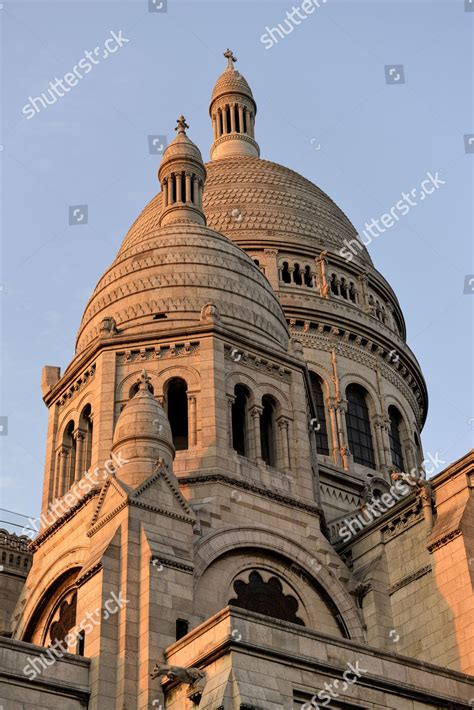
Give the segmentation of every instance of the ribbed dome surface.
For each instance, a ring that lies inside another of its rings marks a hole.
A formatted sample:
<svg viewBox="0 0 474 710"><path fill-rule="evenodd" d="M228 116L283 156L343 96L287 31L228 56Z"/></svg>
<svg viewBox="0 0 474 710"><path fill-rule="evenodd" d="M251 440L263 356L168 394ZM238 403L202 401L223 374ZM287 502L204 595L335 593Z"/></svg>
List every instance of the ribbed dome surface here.
<svg viewBox="0 0 474 710"><path fill-rule="evenodd" d="M238 93L246 95L253 99L253 95L249 85L244 77L236 70L232 68L227 68L218 79L214 87L211 98L211 103L220 96L227 93Z"/></svg>
<svg viewBox="0 0 474 710"><path fill-rule="evenodd" d="M276 163L252 157L238 156L206 163L207 177L203 201L209 227L230 236L235 241L263 237L267 243L273 241L281 243L282 239L290 245L316 247L320 250L338 252L344 245L344 239L350 240L357 237L357 231L340 208L319 188L301 175ZM161 209L161 194L158 194L144 210L125 238L122 249L131 247L139 242L143 235L158 226ZM364 246L354 259L371 266L373 262Z"/></svg>
<svg viewBox="0 0 474 710"><path fill-rule="evenodd" d="M82 352L98 335L103 318L114 318L119 334L168 334L175 329L195 326L200 322L202 309L207 304L216 304L222 324L238 335L244 334L262 344L287 349L288 333L282 308L267 279L244 251L227 238L208 228L192 222L178 222L159 228L159 216L161 203L160 199L154 201L154 207L149 205L132 227L112 265L100 280L86 308L77 337L77 353ZM165 318L155 319L156 314L165 314Z"/></svg>

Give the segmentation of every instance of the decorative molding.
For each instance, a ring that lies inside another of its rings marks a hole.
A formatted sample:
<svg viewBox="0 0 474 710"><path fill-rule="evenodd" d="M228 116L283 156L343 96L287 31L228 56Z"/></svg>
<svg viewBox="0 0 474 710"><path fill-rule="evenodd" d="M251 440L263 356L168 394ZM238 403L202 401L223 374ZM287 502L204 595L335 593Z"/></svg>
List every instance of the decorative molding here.
<svg viewBox="0 0 474 710"><path fill-rule="evenodd" d="M174 569L188 573L193 574L194 572L194 566L183 563L173 559L161 556L153 555L151 558L151 563L159 562L162 566Z"/></svg>
<svg viewBox="0 0 474 710"><path fill-rule="evenodd" d="M404 587L414 581L422 577L428 573L432 572L432 565L430 564L406 576L401 579L396 583L390 586L387 591L390 596L400 589Z"/></svg>
<svg viewBox="0 0 474 710"><path fill-rule="evenodd" d="M261 372L263 371L267 374L289 383L291 382L291 371L276 363L244 350L238 349L238 353L241 355L240 362ZM225 358L227 359L236 360L232 356L232 354L236 349L225 344Z"/></svg>
<svg viewBox="0 0 474 710"><path fill-rule="evenodd" d="M78 588L85 584L89 579L102 570L102 563L103 562L99 561L85 572L85 573L77 578L75 584Z"/></svg>
<svg viewBox="0 0 474 710"><path fill-rule="evenodd" d="M391 540L401 534L414 525L424 520L422 501L417 497L412 504L401 512L401 513L390 520L382 529L382 541L385 543Z"/></svg>
<svg viewBox="0 0 474 710"><path fill-rule="evenodd" d="M427 547L430 553L432 553L446 544L450 542L454 539L462 535L462 530L459 528L455 528L457 529L452 530L448 533L442 536L429 544Z"/></svg>
<svg viewBox="0 0 474 710"><path fill-rule="evenodd" d="M96 364L94 363L87 367L83 372L69 387L59 398L56 403L59 409L75 397L78 392L83 389L94 376L96 371Z"/></svg>
<svg viewBox="0 0 474 710"><path fill-rule="evenodd" d="M199 351L200 347L199 341L184 341L186 342L172 343L156 347L129 349L122 351L118 351L116 355L118 363L130 363L138 361L156 360L193 355Z"/></svg>

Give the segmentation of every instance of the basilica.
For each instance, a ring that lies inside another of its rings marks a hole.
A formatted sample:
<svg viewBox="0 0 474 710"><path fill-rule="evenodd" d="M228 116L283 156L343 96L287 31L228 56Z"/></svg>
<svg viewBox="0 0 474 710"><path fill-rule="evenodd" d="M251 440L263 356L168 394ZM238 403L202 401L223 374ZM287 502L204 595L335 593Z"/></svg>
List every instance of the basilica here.
<svg viewBox="0 0 474 710"><path fill-rule="evenodd" d="M175 138L164 150L158 172L160 190L136 219L88 301L77 334L75 356L65 370L45 365L40 386L49 417L40 525L33 541L0 530L1 583L0 706L5 710L303 710L325 707L354 710L468 708L474 706L474 452L442 469L433 452L423 452L421 436L429 401L419 362L407 344L404 317L395 294L360 241L348 261L344 249L358 234L341 209L317 186L293 170L260 157L256 99L228 49L225 68L213 88L208 111L213 133L209 162L205 164L184 116L178 118Z"/></svg>

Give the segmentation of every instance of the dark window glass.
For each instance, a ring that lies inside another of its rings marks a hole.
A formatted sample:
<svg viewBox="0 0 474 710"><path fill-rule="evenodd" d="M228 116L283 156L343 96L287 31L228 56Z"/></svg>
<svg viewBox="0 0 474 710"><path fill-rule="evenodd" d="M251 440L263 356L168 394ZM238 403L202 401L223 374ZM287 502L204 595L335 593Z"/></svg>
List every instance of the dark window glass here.
<svg viewBox="0 0 474 710"><path fill-rule="evenodd" d="M311 387L313 400L316 408L317 424L315 431L318 454L329 455L329 451L326 416L322 387L320 378L315 373L311 372L310 375Z"/></svg>
<svg viewBox="0 0 474 710"><path fill-rule="evenodd" d="M390 406L388 411L390 420L390 428L389 435L392 463L394 467L401 471L405 470L404 469L403 452L401 443L400 430L400 426L402 418L400 413L395 406Z"/></svg>
<svg viewBox="0 0 474 710"><path fill-rule="evenodd" d="M176 641L177 641L187 635L187 634L189 630L189 623L188 621L184 619L180 618L176 619Z"/></svg>
<svg viewBox="0 0 474 710"><path fill-rule="evenodd" d="M366 401L366 393L364 389L357 384L347 386L346 395L348 406L346 418L349 448L354 458L355 462L366 466L375 470L375 460L368 407Z"/></svg>
<svg viewBox="0 0 474 710"><path fill-rule="evenodd" d="M264 396L262 400L263 408L260 420L261 450L263 459L269 466L275 466L276 462L276 458L274 434L274 406L270 397Z"/></svg>
<svg viewBox="0 0 474 710"><path fill-rule="evenodd" d="M288 262L284 262L283 264L282 275L282 281L285 283L290 283L291 281L291 274L290 274Z"/></svg>
<svg viewBox="0 0 474 710"><path fill-rule="evenodd" d="M240 385L236 385L235 390L235 399L232 408L232 439L233 447L241 456L248 456L247 429L248 392L244 386Z"/></svg>
<svg viewBox="0 0 474 710"><path fill-rule="evenodd" d="M177 451L188 449L188 415L187 386L186 382L180 378L174 378L168 383L167 394L167 412L170 423L173 439L173 443Z"/></svg>

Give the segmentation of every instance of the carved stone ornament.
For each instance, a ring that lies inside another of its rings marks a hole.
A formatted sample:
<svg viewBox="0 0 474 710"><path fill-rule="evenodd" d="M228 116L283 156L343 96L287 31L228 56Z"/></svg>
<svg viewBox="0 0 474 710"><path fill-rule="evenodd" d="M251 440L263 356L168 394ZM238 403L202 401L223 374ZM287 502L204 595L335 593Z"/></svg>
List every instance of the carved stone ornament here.
<svg viewBox="0 0 474 710"><path fill-rule="evenodd" d="M202 307L201 312L201 321L207 321L215 323L220 321L220 316L219 311L216 305L212 303L207 303Z"/></svg>

